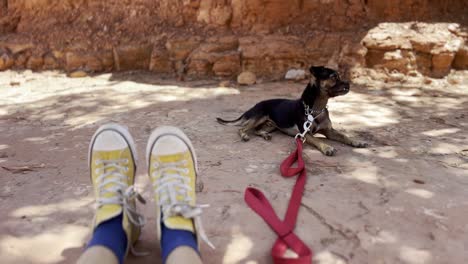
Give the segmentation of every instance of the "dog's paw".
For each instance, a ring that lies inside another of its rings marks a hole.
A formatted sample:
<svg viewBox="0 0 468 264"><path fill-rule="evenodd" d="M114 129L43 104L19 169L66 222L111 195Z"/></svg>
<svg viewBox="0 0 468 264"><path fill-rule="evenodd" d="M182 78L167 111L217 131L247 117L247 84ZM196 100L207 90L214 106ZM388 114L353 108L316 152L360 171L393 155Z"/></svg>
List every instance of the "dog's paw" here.
<svg viewBox="0 0 468 264"><path fill-rule="evenodd" d="M353 141L351 145L354 147L359 148L365 148L369 146L370 145L366 142L362 141Z"/></svg>
<svg viewBox="0 0 468 264"><path fill-rule="evenodd" d="M327 156L334 156L336 153L337 152L335 148L331 146L327 146L322 149L322 153Z"/></svg>
<svg viewBox="0 0 468 264"><path fill-rule="evenodd" d="M250 137L246 134L245 134L241 136L241 139L245 142L249 141L250 139Z"/></svg>
<svg viewBox="0 0 468 264"><path fill-rule="evenodd" d="M272 138L273 137L269 134L264 134L262 135L263 139L264 139L268 141L270 141Z"/></svg>

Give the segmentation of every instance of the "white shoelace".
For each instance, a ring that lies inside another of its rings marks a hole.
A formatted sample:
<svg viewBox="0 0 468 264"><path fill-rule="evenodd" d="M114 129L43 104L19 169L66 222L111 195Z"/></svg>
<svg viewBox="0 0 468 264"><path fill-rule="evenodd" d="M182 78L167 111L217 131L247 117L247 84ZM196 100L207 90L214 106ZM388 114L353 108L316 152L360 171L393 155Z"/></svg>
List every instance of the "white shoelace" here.
<svg viewBox="0 0 468 264"><path fill-rule="evenodd" d="M96 202L98 208L104 205L108 205L112 204L117 205L121 205L123 209L123 212L128 218L131 223L139 227L145 226L146 221L144 216L138 213L134 204L135 199L144 204L146 203L143 197L135 190L134 186L128 186L126 183L128 177L121 172L128 172L128 167L120 165L122 163L128 164L128 159L118 159L116 160L96 160L94 164L98 165L102 164L103 166L95 170L96 174L101 174L96 179L100 193L99 192L99 197ZM142 256L149 254L145 252L137 252L134 248L132 242L130 249L135 256ZM117 193L118 195L111 197L105 197L103 196L108 193ZM112 186L107 187L105 186L112 183Z"/></svg>
<svg viewBox="0 0 468 264"><path fill-rule="evenodd" d="M154 163L155 170L151 176L153 179L153 187L159 198L159 205L161 206L163 215L163 221L170 217L177 216L181 216L188 219L193 219L198 229L198 234L203 241L212 248L216 248L209 240L206 234L201 221L202 208L206 208L210 205L189 205L192 200L187 191L192 191L189 177L183 176L189 174L189 169L185 168L180 168L180 166L186 166L188 161L184 160L183 161L161 164L163 163ZM182 201L177 199L178 195L184 197ZM177 173L169 173L169 171L174 171Z"/></svg>

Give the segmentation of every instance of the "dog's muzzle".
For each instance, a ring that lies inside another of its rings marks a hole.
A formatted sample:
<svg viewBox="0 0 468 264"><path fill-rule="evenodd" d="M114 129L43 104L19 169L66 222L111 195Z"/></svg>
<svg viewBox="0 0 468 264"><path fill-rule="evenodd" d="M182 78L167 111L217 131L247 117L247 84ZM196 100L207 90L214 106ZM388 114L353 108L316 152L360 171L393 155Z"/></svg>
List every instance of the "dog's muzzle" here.
<svg viewBox="0 0 468 264"><path fill-rule="evenodd" d="M343 92L347 93L348 91L349 93L350 87L349 83L344 83Z"/></svg>
<svg viewBox="0 0 468 264"><path fill-rule="evenodd" d="M335 86L331 91L331 92L330 96L335 97L333 96L338 96L347 94L349 92L350 88L350 87L349 83L347 83L343 82Z"/></svg>

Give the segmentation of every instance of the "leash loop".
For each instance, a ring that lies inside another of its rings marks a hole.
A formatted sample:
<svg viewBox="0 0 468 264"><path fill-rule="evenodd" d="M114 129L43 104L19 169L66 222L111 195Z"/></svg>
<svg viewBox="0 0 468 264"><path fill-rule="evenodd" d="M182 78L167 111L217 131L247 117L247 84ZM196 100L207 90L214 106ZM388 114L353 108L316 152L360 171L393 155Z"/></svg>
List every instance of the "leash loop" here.
<svg viewBox="0 0 468 264"><path fill-rule="evenodd" d="M302 156L303 143L301 139L296 137L297 148L281 163L280 170L283 177L290 177L298 175L292 193L284 220L280 220L270 203L263 193L258 189L250 187L245 190L244 198L249 207L265 220L265 221L278 236L278 237L272 248L271 253L274 264L311 264L313 254L311 250L294 232L297 218L306 181L306 174L305 165ZM297 254L296 258L285 257L285 253L289 249ZM297 166L293 167L296 162Z"/></svg>

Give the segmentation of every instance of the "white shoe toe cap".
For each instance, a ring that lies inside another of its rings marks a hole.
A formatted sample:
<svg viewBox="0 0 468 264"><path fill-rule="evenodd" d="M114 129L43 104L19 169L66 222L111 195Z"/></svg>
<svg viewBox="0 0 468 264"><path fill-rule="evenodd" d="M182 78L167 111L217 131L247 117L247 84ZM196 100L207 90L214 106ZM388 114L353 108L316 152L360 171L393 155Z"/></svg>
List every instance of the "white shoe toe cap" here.
<svg viewBox="0 0 468 264"><path fill-rule="evenodd" d="M97 135L97 136L94 143L93 149L97 151L110 151L124 149L128 147L129 146L128 144L122 135L115 131L110 130L106 130Z"/></svg>
<svg viewBox="0 0 468 264"><path fill-rule="evenodd" d="M174 135L164 135L156 141L151 151L152 155L171 155L185 152L189 150L189 148L182 139Z"/></svg>

